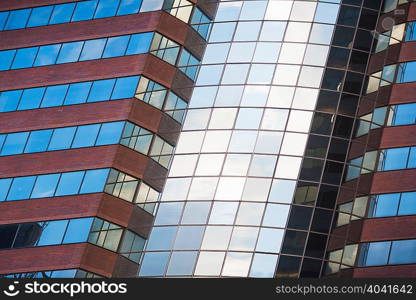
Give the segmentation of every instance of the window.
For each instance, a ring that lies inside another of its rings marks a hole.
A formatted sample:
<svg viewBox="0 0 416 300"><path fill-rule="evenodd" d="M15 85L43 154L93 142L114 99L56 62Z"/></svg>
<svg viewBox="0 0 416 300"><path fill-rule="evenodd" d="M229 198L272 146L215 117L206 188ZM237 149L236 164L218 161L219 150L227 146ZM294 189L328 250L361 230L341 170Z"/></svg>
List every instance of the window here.
<svg viewBox="0 0 416 300"><path fill-rule="evenodd" d="M22 48L11 50L0 51L0 62L1 60L0 70L28 68L47 65L67 63L128 55L147 53L153 38L154 32L149 32L145 33L140 33L132 35L128 35L75 42L71 42L26 48ZM165 39L165 43L174 43L158 34L158 37ZM151 50L161 51L158 44L155 49ZM175 47L178 51L179 46ZM78 3L87 3L86 1Z"/></svg>

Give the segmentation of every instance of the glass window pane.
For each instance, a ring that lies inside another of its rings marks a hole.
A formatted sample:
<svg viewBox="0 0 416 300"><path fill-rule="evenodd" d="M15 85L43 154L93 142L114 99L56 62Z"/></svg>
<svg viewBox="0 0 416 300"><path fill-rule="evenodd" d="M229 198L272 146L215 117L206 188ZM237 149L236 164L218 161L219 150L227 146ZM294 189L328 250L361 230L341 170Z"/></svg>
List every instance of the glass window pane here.
<svg viewBox="0 0 416 300"><path fill-rule="evenodd" d="M105 80L102 80L96 81L93 83L91 91L88 98L88 102L93 102L100 101L109 100L115 83L115 79L109 79Z"/></svg>
<svg viewBox="0 0 416 300"><path fill-rule="evenodd" d="M387 194L383 195L379 195L377 196L373 199L374 205L372 202L372 207L370 207L369 216L370 217L376 217L395 216L397 213L398 206L399 204L400 194Z"/></svg>
<svg viewBox="0 0 416 300"><path fill-rule="evenodd" d="M82 42L76 42L64 43L62 46L56 63L59 64L65 63L74 62L78 61L84 42L80 41Z"/></svg>
<svg viewBox="0 0 416 300"><path fill-rule="evenodd" d="M149 238L147 246L147 250L168 250L172 248L173 241L176 233L176 227L153 227L151 234Z"/></svg>
<svg viewBox="0 0 416 300"><path fill-rule="evenodd" d="M381 167L381 170L387 171L388 170L393 170L402 169L406 168L410 148L396 148L394 149L389 149L385 151L385 155L384 162Z"/></svg>
<svg viewBox="0 0 416 300"><path fill-rule="evenodd" d="M203 224L205 223L208 216L209 211L210 207L211 206L209 202L187 202L187 203L184 210L181 223L184 224Z"/></svg>
<svg viewBox="0 0 416 300"><path fill-rule="evenodd" d="M74 104L85 103L89 93L92 83L93 82L81 82L83 83L78 83L70 84L69 89L65 98L65 104L68 105Z"/></svg>
<svg viewBox="0 0 416 300"><path fill-rule="evenodd" d="M101 18L113 16L115 15L119 4L119 0L107 1L100 0L98 4L94 17L95 18Z"/></svg>
<svg viewBox="0 0 416 300"><path fill-rule="evenodd" d="M80 193L89 193L102 192L109 172L109 169L100 169L96 170L92 170L86 171L86 172L81 188Z"/></svg>
<svg viewBox="0 0 416 300"><path fill-rule="evenodd" d="M61 244L68 222L68 220L58 220L60 221L55 221L45 222L42 226L42 231L41 235L37 244L39 246L52 245Z"/></svg>
<svg viewBox="0 0 416 300"><path fill-rule="evenodd" d="M121 134L124 127L125 122L114 122L110 123L106 123L102 124L98 138L95 144L96 146L102 145L117 144L120 140Z"/></svg>
<svg viewBox="0 0 416 300"><path fill-rule="evenodd" d="M47 175L42 175L38 176L34 187L32 193L31 198L37 198L52 197L54 194L60 175L61 174L49 174Z"/></svg>
<svg viewBox="0 0 416 300"><path fill-rule="evenodd" d="M275 270L277 262L278 257L277 255L273 255L257 253L254 256L250 272L249 277L262 278L273 278L275 274Z"/></svg>
<svg viewBox="0 0 416 300"><path fill-rule="evenodd" d="M5 201L10 185L12 181L12 179L11 178L7 178L5 179L0 179L0 202L3 201Z"/></svg>
<svg viewBox="0 0 416 300"><path fill-rule="evenodd" d="M51 5L49 6L37 7L33 8L28 22L26 26L28 27L43 26L48 24L49 19L52 12L53 6Z"/></svg>
<svg viewBox="0 0 416 300"><path fill-rule="evenodd" d="M41 46L38 53L35 61L34 66L39 66L50 65L55 64L58 53L61 47L61 44L55 44L57 45L53 45Z"/></svg>
<svg viewBox="0 0 416 300"><path fill-rule="evenodd" d="M389 260L389 264L402 264L415 263L416 261L416 240L405 240L401 241L395 241L393 242L390 256Z"/></svg>
<svg viewBox="0 0 416 300"><path fill-rule="evenodd" d="M12 69L28 68L33 66L34 61L39 47L33 47L31 48L24 48L17 50L16 56L15 57L13 61Z"/></svg>
<svg viewBox="0 0 416 300"><path fill-rule="evenodd" d="M139 76L132 76L134 77L129 77L121 78L117 79L111 98L112 99L118 99L129 98L133 97L136 90L138 84Z"/></svg>
<svg viewBox="0 0 416 300"><path fill-rule="evenodd" d="M15 50L7 50L3 51L0 51L0 71L9 70L11 66L13 59L17 51Z"/></svg>
<svg viewBox="0 0 416 300"><path fill-rule="evenodd" d="M52 14L49 24L57 24L69 22L75 7L76 3L69 3L65 4L55 5Z"/></svg>
<svg viewBox="0 0 416 300"><path fill-rule="evenodd" d="M11 11L6 24L5 29L8 30L16 29L20 29L25 27L30 14L31 10L30 8L26 9L23 9Z"/></svg>
<svg viewBox="0 0 416 300"><path fill-rule="evenodd" d="M201 244L204 231L204 227L202 226L181 226L179 228L175 242L174 249L183 250L198 250Z"/></svg>
<svg viewBox="0 0 416 300"><path fill-rule="evenodd" d="M74 172L62 173L57 190L56 191L55 196L61 196L77 194L79 190L85 172L83 171L79 171L81 172Z"/></svg>
<svg viewBox="0 0 416 300"><path fill-rule="evenodd" d="M225 255L225 253L223 252L204 252L200 252L200 253L195 271L195 275L208 276L216 276L220 275L221 270L223 263Z"/></svg>
<svg viewBox="0 0 416 300"><path fill-rule="evenodd" d="M78 148L85 147L94 146L100 127L100 124L94 124L90 125L78 126L73 143L72 144L71 148Z"/></svg>
<svg viewBox="0 0 416 300"><path fill-rule="evenodd" d="M81 218L79 219L73 219L69 221L69 224L65 234L65 237L63 243L73 243L86 242L88 239L88 237L93 220L93 218Z"/></svg>
<svg viewBox="0 0 416 300"><path fill-rule="evenodd" d="M126 55L131 55L136 54L147 53L149 50L150 45L153 38L153 33L151 32L147 32L149 33L145 33L135 34L131 36L127 50Z"/></svg>
<svg viewBox="0 0 416 300"><path fill-rule="evenodd" d="M10 155L23 153L23 150L25 146L27 139L29 135L29 132L22 132L20 133L14 133L8 134L5 140L1 153L1 155Z"/></svg>
<svg viewBox="0 0 416 300"><path fill-rule="evenodd" d="M368 244L368 251L364 261L363 266L367 266L386 265L387 263L388 257L390 249L391 242L374 242Z"/></svg>
<svg viewBox="0 0 416 300"><path fill-rule="evenodd" d="M59 128L54 130L48 149L49 151L66 149L70 148L76 129L76 127L68 127L66 128Z"/></svg>
<svg viewBox="0 0 416 300"><path fill-rule="evenodd" d="M16 110L18 104L21 96L22 94L22 90L16 90L14 91L5 91L0 93L0 111L3 112L12 111Z"/></svg>
<svg viewBox="0 0 416 300"><path fill-rule="evenodd" d="M102 38L102 39L89 40L85 41L83 49L79 60L81 61L97 59L101 58L107 39L106 38Z"/></svg>
<svg viewBox="0 0 416 300"><path fill-rule="evenodd" d="M197 255L197 252L173 252L167 272L167 275L191 275L193 270L193 266L194 266Z"/></svg>
<svg viewBox="0 0 416 300"><path fill-rule="evenodd" d="M145 255L141 266L139 275L142 276L160 276L164 274L165 270L170 254L170 252L147 252Z"/></svg>
<svg viewBox="0 0 416 300"><path fill-rule="evenodd" d="M97 5L98 0L91 0L89 1L84 1L77 3L77 5L74 13L72 18L72 22L92 19L95 10Z"/></svg>
<svg viewBox="0 0 416 300"><path fill-rule="evenodd" d="M142 0L121 0L121 2L118 10L117 15L121 15L134 14L138 12L142 2Z"/></svg>
<svg viewBox="0 0 416 300"><path fill-rule="evenodd" d="M414 192L410 193L403 193L401 197L399 210L398 215L411 215L416 214L416 193Z"/></svg>
<svg viewBox="0 0 416 300"><path fill-rule="evenodd" d="M13 182L8 195L7 200L18 200L29 199L36 177L37 176L29 176L27 177L21 177L15 178L14 177Z"/></svg>
<svg viewBox="0 0 416 300"><path fill-rule="evenodd" d="M155 220L155 225L173 225L178 224L182 213L183 203L181 202L177 202L173 203L160 203L158 211Z"/></svg>
<svg viewBox="0 0 416 300"><path fill-rule="evenodd" d="M104 51L103 58L115 57L119 56L123 56L126 50L128 42L129 42L130 36L119 36L117 37L113 37L108 39L106 46Z"/></svg>
<svg viewBox="0 0 416 300"><path fill-rule="evenodd" d="M203 249L212 250L226 250L228 246L228 243L230 239L232 227L228 226L207 226L206 229L203 241L201 248Z"/></svg>
<svg viewBox="0 0 416 300"><path fill-rule="evenodd" d="M236 214L238 206L238 203L232 203L234 202L229 203L223 202L215 202L212 209L209 220L209 224L221 224L225 225L228 224L230 225L234 223L234 221Z"/></svg>
<svg viewBox="0 0 416 300"><path fill-rule="evenodd" d="M24 91L18 107L18 110L23 110L37 108L39 107L45 91L47 89L43 88L33 88L31 89L25 89Z"/></svg>
<svg viewBox="0 0 416 300"><path fill-rule="evenodd" d="M42 102L41 107L49 107L58 106L62 105L67 91L68 89L68 85L57 85L55 86L51 86L47 88Z"/></svg>
<svg viewBox="0 0 416 300"><path fill-rule="evenodd" d="M277 253L281 251L280 250L282 243L284 232L285 231L281 229L261 228L259 238L257 244L256 251L263 252Z"/></svg>
<svg viewBox="0 0 416 300"><path fill-rule="evenodd" d="M252 254L248 253L228 252L225 261L222 273L223 276L233 276L246 277L248 274L252 256Z"/></svg>

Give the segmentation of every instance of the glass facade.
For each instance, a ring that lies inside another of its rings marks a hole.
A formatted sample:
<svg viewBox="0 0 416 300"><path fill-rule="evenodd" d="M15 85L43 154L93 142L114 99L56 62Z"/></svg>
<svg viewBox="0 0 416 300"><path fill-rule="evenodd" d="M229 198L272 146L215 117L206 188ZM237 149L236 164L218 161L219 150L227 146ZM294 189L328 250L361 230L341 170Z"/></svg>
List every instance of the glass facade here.
<svg viewBox="0 0 416 300"><path fill-rule="evenodd" d="M208 44L203 57L176 150L139 271L139 276L226 277L315 277L320 275L339 186L342 181L344 164L353 127L356 110L364 81L367 63L373 40L371 32L375 27L380 7L379 1L259 1L220 1L208 40Z"/></svg>

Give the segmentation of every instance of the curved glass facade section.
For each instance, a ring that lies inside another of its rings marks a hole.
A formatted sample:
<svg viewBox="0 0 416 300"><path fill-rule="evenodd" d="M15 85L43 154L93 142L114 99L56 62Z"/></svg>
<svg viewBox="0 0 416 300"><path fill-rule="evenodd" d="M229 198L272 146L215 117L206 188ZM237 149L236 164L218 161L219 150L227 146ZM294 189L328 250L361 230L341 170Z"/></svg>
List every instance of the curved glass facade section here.
<svg viewBox="0 0 416 300"><path fill-rule="evenodd" d="M264 277L319 276L339 185L341 181L345 159L372 40L371 31L377 19L379 7L373 3L364 8L335 1L221 1L219 5L199 72L165 187L139 271L139 276ZM360 12L370 18L362 29L357 29ZM355 34L361 37L354 42Z"/></svg>
<svg viewBox="0 0 416 300"><path fill-rule="evenodd" d="M103 278L102 276L80 269L66 269L64 270L42 271L33 272L27 273L16 273L12 274L0 275L0 278L22 279L45 278Z"/></svg>

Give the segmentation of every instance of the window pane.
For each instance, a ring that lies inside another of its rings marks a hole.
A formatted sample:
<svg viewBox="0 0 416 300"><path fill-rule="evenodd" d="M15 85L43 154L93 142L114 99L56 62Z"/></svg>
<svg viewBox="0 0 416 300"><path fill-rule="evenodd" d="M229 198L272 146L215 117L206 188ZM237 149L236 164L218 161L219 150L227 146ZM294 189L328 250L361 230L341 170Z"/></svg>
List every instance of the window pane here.
<svg viewBox="0 0 416 300"><path fill-rule="evenodd" d="M178 231L174 247L174 249L185 250L198 250L201 244L204 231L204 227L202 226L181 226Z"/></svg>
<svg viewBox="0 0 416 300"><path fill-rule="evenodd" d="M106 42L107 38L103 38L101 39L89 40L85 41L83 49L81 54L80 61L90 60L97 59L101 58Z"/></svg>
<svg viewBox="0 0 416 300"><path fill-rule="evenodd" d="M363 263L363 266L371 266L382 265L386 265L390 249L391 242L374 242L368 244L368 251L366 255L365 259Z"/></svg>
<svg viewBox="0 0 416 300"><path fill-rule="evenodd" d="M122 15L133 14L138 12L142 2L142 0L121 0L121 2L118 10L117 15Z"/></svg>
<svg viewBox="0 0 416 300"><path fill-rule="evenodd" d="M139 76L132 76L134 77L129 77L121 78L117 79L111 98L112 99L118 99L129 98L133 97L136 90L138 84Z"/></svg>
<svg viewBox="0 0 416 300"><path fill-rule="evenodd" d="M399 204L400 194L386 194L384 195L379 195L374 198L372 203L371 204L369 213L369 217L376 217L395 216L397 213L398 206Z"/></svg>
<svg viewBox="0 0 416 300"><path fill-rule="evenodd" d="M70 148L76 129L76 127L69 127L65 128L61 128L55 129L53 133L52 138L49 145L48 150L52 151L53 150L59 150L66 149Z"/></svg>
<svg viewBox="0 0 416 300"><path fill-rule="evenodd" d="M277 255L273 255L257 253L254 256L249 276L251 277L260 278L273 278L275 274L275 271L278 257Z"/></svg>
<svg viewBox="0 0 416 300"><path fill-rule="evenodd" d="M176 227L154 227L152 230L151 234L148 241L147 250L166 250L171 249L172 245L176 232Z"/></svg>
<svg viewBox="0 0 416 300"><path fill-rule="evenodd" d="M101 145L117 144L120 140L121 135L125 122L114 122L112 123L108 123L102 124L98 138L95 144L98 146Z"/></svg>
<svg viewBox="0 0 416 300"><path fill-rule="evenodd" d="M93 102L100 101L109 100L115 83L115 79L109 79L105 80L101 80L97 81L94 82L90 93L88 98L88 102Z"/></svg>
<svg viewBox="0 0 416 300"><path fill-rule="evenodd" d="M390 256L389 260L389 264L400 264L415 263L416 261L416 240L405 240L401 241L395 241L393 242Z"/></svg>
<svg viewBox="0 0 416 300"><path fill-rule="evenodd" d="M3 146L1 153L1 155L10 155L22 153L26 143L29 133L27 132L22 132L20 133L16 133L8 134Z"/></svg>
<svg viewBox="0 0 416 300"><path fill-rule="evenodd" d="M73 219L69 221L69 223L65 236L63 243L73 243L86 242L88 239L88 237L90 230L92 224L93 218L81 218L79 219Z"/></svg>
<svg viewBox="0 0 416 300"><path fill-rule="evenodd" d="M8 195L7 200L16 200L29 199L36 177L37 176L31 176L27 177L22 177L14 178L13 182Z"/></svg>
<svg viewBox="0 0 416 300"><path fill-rule="evenodd" d="M381 166L383 171L391 170L402 169L406 168L407 162L407 160L409 153L410 148L397 148L395 149L387 149L385 153L384 164Z"/></svg>
<svg viewBox="0 0 416 300"><path fill-rule="evenodd" d="M74 62L78 61L84 42L80 41L82 42L76 42L64 43L62 46L57 60L57 64L65 63Z"/></svg>
<svg viewBox="0 0 416 300"><path fill-rule="evenodd" d="M50 138L52 134L52 130L41 130L39 131L35 131L31 132L30 136L25 149L25 153L38 152L46 151Z"/></svg>
<svg viewBox="0 0 416 300"><path fill-rule="evenodd" d="M38 176L32 193L31 198L37 198L52 197L54 194L60 175L61 174L50 174L46 175L42 175Z"/></svg>
<svg viewBox="0 0 416 300"><path fill-rule="evenodd" d="M25 89L19 104L18 110L23 110L37 108L39 107L44 94L46 88L33 88L31 89Z"/></svg>
<svg viewBox="0 0 416 300"><path fill-rule="evenodd" d="M167 275L191 275L193 270L193 267L195 263L197 255L197 252L173 252L172 256L171 257L169 266L167 271Z"/></svg>
<svg viewBox="0 0 416 300"><path fill-rule="evenodd" d="M148 33L135 34L131 36L126 55L131 55L136 54L145 53L149 51L150 44L153 37L153 33L152 32L148 32Z"/></svg>
<svg viewBox="0 0 416 300"><path fill-rule="evenodd" d="M14 50L6 50L4 51L0 51L0 71L9 70L16 52L18 51Z"/></svg>
<svg viewBox="0 0 416 300"><path fill-rule="evenodd" d="M170 252L159 252L151 253L153 252L149 252L145 254L140 270L140 276L160 276L164 274L165 270L170 254Z"/></svg>
<svg viewBox="0 0 416 300"><path fill-rule="evenodd" d="M88 1L84 1L77 3L77 5L74 14L72 18L72 22L86 20L88 20L92 18L97 5L98 0L92 0Z"/></svg>
<svg viewBox="0 0 416 300"><path fill-rule="evenodd" d="M5 29L8 30L24 28L25 27L31 11L30 7L29 9L24 9L11 11L6 24Z"/></svg>
<svg viewBox="0 0 416 300"><path fill-rule="evenodd" d="M109 169L101 169L97 170L92 170L86 171L86 172L81 188L80 193L89 193L102 192L109 172Z"/></svg>
<svg viewBox="0 0 416 300"><path fill-rule="evenodd" d="M63 104L64 98L68 89L68 85L59 85L55 86L51 86L46 89L46 92L42 102L41 107L48 107L59 106Z"/></svg>
<svg viewBox="0 0 416 300"><path fill-rule="evenodd" d="M17 50L17 52L13 62L12 69L16 69L32 67L35 58L38 51L38 47L33 47L31 48L25 48Z"/></svg>
<svg viewBox="0 0 416 300"><path fill-rule="evenodd" d="M89 125L79 126L77 129L74 140L72 144L71 148L77 148L93 146L94 145L100 128L100 124L91 124L93 125Z"/></svg>
<svg viewBox="0 0 416 300"><path fill-rule="evenodd" d="M403 193L401 197L400 205L398 215L409 215L416 214L416 193L414 192L412 193Z"/></svg>
<svg viewBox="0 0 416 300"><path fill-rule="evenodd" d="M0 111L3 112L11 111L16 110L19 101L22 94L22 90L17 90L13 91L5 91L0 93Z"/></svg>
<svg viewBox="0 0 416 300"><path fill-rule="evenodd" d="M43 26L48 24L49 18L52 12L53 7L51 4L50 6L46 6L33 8L28 22L27 27Z"/></svg>
<svg viewBox="0 0 416 300"><path fill-rule="evenodd" d="M108 39L103 56L103 58L115 57L119 56L123 56L126 50L128 42L130 38L130 36L120 36L116 37L113 37Z"/></svg>
<svg viewBox="0 0 416 300"><path fill-rule="evenodd" d="M39 66L50 65L55 64L58 53L61 47L61 44L55 44L57 45L53 45L41 46L38 53L35 61L34 66Z"/></svg>
<svg viewBox="0 0 416 300"><path fill-rule="evenodd" d="M85 103L89 93L92 83L93 82L82 82L84 83L80 83L70 84L68 92L65 98L65 104L67 105L74 104Z"/></svg>
<svg viewBox="0 0 416 300"><path fill-rule="evenodd" d="M49 24L56 24L69 22L76 4L77 3L69 3L65 4L55 5L52 14Z"/></svg>
<svg viewBox="0 0 416 300"><path fill-rule="evenodd" d="M5 200L12 180L11 178L8 178L4 179L0 179L0 202Z"/></svg>
<svg viewBox="0 0 416 300"><path fill-rule="evenodd" d="M115 15L119 2L119 0L108 1L104 1L102 0L100 1L99 1L95 14L94 18L101 18L113 16Z"/></svg>
<svg viewBox="0 0 416 300"><path fill-rule="evenodd" d="M79 172L74 172L62 173L57 190L56 191L55 196L61 196L77 194L79 190L85 171L81 171Z"/></svg>
<svg viewBox="0 0 416 300"><path fill-rule="evenodd" d="M60 244L62 241L68 222L68 220L58 220L60 221L55 221L45 222L42 229L42 233L39 240L37 245L39 246Z"/></svg>

